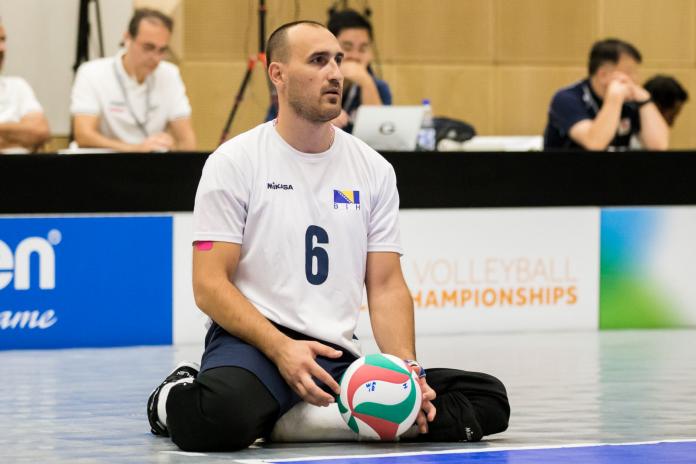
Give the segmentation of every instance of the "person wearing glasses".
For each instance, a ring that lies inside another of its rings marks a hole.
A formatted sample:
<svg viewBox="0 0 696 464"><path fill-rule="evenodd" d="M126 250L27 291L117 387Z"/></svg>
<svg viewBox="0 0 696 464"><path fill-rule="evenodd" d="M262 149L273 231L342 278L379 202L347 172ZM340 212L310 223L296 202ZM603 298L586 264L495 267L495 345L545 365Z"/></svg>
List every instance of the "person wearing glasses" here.
<svg viewBox="0 0 696 464"><path fill-rule="evenodd" d="M167 53L173 27L173 19L156 10L148 9L137 9L134 13L124 37L124 47L115 56L90 61L80 66L73 85L71 103L74 139L81 148L92 147L112 149L125 152L180 151L195 151L196 141L191 122L191 109L178 68L173 64L162 60Z"/></svg>

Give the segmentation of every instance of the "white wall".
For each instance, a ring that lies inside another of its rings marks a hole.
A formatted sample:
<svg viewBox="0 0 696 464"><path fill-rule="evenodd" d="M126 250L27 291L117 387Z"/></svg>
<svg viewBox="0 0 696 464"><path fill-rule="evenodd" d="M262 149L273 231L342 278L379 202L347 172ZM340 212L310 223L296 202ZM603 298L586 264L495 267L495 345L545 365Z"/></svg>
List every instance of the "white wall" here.
<svg viewBox="0 0 696 464"><path fill-rule="evenodd" d="M73 76L72 67L75 61L76 52L79 0L0 0L0 15L8 37L3 74L21 76L29 82L46 112L53 134L64 135L69 133L69 99ZM98 0L101 12L105 54L110 55L115 53L133 10L133 0ZM94 13L94 3L92 3L92 26L90 59L98 56L97 22Z"/></svg>

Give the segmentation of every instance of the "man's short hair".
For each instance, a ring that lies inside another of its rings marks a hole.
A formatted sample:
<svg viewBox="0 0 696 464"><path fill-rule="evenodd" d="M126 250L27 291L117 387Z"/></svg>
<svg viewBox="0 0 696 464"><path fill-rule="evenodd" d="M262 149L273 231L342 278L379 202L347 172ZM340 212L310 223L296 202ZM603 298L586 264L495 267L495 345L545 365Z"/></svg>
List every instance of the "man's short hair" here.
<svg viewBox="0 0 696 464"><path fill-rule="evenodd" d="M159 22L167 28L171 34L173 31L173 19L158 10L147 8L142 8L140 9L136 9L128 25L128 32L131 38L135 38L138 33L140 23L144 20Z"/></svg>
<svg viewBox="0 0 696 464"><path fill-rule="evenodd" d="M289 29L295 26L303 24L313 25L317 27L326 28L324 25L318 22L309 20L302 20L283 24L271 33L267 42L265 51L267 63L269 66L272 61L287 62L289 56L287 42L287 34Z"/></svg>
<svg viewBox="0 0 696 464"><path fill-rule="evenodd" d="M619 62L621 55L628 55L640 64L642 61L642 56L636 47L629 43L616 38L607 39L595 42L590 52L588 68L590 77L595 74L601 65L608 62L615 64Z"/></svg>
<svg viewBox="0 0 696 464"><path fill-rule="evenodd" d="M688 93L680 84L676 79L670 76L662 75L656 75L650 79L645 83L644 88L651 94L651 98L658 107L661 110L674 108L677 102L686 102L688 99Z"/></svg>
<svg viewBox="0 0 696 464"><path fill-rule="evenodd" d="M341 10L342 11L333 12L330 16L326 27L337 37L343 29L363 29L367 31L371 42L373 39L373 33L371 23L366 18L356 11L351 9Z"/></svg>

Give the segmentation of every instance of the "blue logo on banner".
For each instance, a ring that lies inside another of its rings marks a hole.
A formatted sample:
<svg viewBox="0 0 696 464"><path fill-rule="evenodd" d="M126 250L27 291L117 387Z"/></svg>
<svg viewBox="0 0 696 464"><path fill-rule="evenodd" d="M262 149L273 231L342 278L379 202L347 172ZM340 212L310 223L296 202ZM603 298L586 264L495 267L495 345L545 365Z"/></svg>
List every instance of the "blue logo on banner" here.
<svg viewBox="0 0 696 464"><path fill-rule="evenodd" d="M122 346L140 344L172 344L172 217L77 217L72 218L0 218L0 349Z"/></svg>

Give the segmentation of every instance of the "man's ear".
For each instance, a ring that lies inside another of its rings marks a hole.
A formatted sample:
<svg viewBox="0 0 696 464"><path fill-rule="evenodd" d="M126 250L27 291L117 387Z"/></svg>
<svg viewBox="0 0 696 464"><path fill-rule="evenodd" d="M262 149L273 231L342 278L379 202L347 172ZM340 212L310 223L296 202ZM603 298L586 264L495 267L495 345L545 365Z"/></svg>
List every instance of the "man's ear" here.
<svg viewBox="0 0 696 464"><path fill-rule="evenodd" d="M126 31L123 36L122 45L127 48L129 47L132 40L132 38L129 33L130 32Z"/></svg>
<svg viewBox="0 0 696 464"><path fill-rule="evenodd" d="M598 68L596 73L599 81L603 83L608 83L609 79L612 74L614 70L614 67L604 64Z"/></svg>
<svg viewBox="0 0 696 464"><path fill-rule="evenodd" d="M285 78L285 71L283 63L273 62L268 66L268 71L269 77L272 83L277 86L284 84Z"/></svg>

